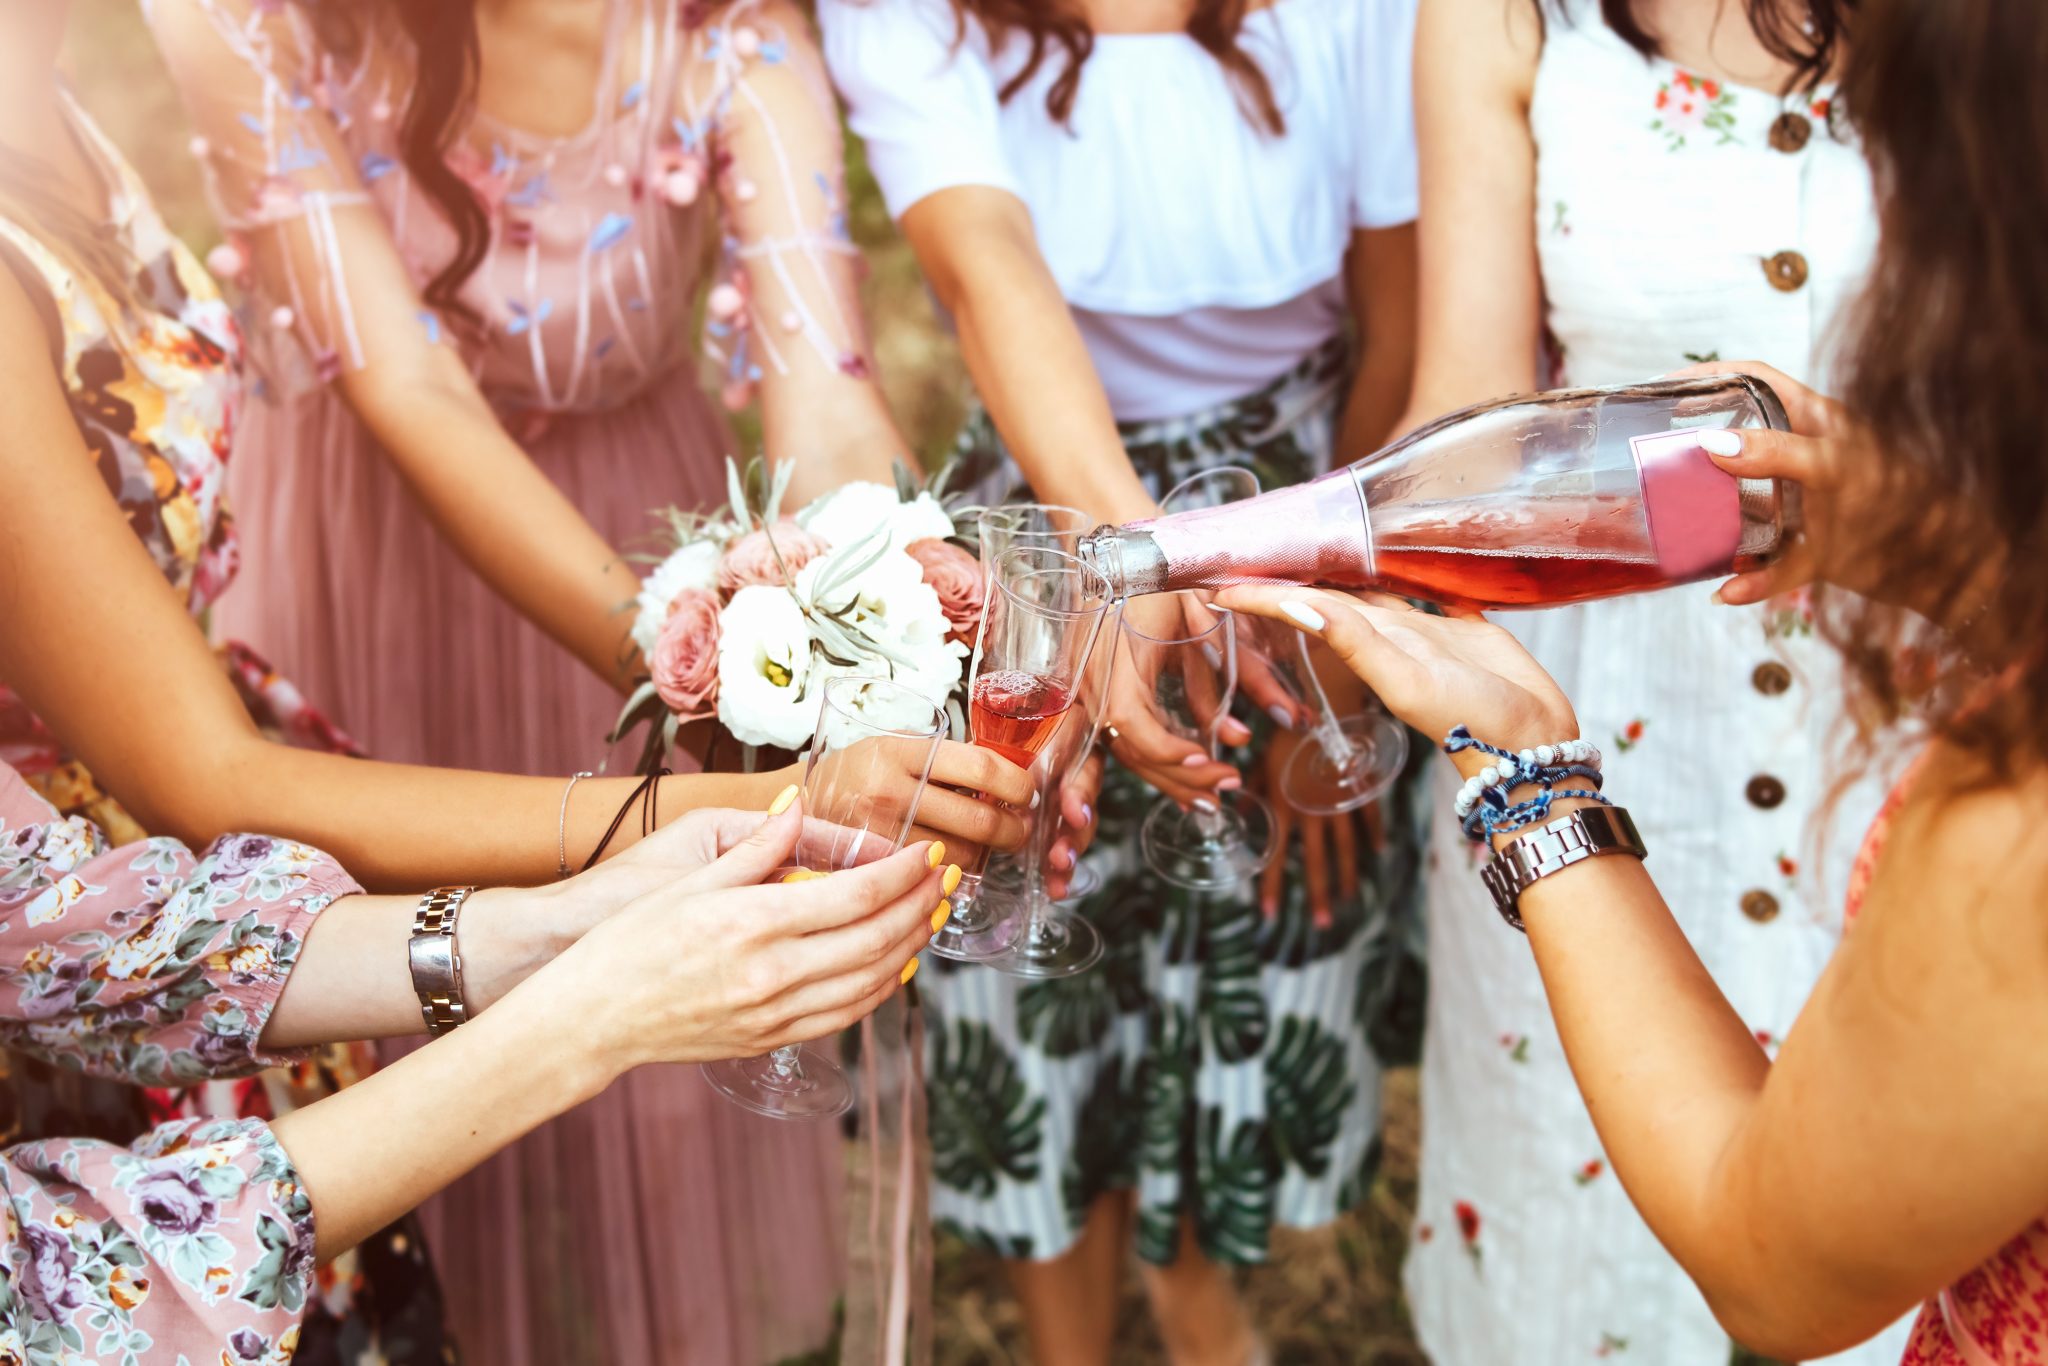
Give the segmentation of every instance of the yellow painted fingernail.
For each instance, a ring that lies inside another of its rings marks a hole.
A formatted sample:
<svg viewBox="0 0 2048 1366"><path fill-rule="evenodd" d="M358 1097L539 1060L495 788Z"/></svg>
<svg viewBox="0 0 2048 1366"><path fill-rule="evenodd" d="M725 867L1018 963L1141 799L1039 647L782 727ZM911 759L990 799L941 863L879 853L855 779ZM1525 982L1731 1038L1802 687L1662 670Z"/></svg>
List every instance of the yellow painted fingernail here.
<svg viewBox="0 0 2048 1366"><path fill-rule="evenodd" d="M914 957L905 966L900 975L899 981L904 984L908 984L918 969L920 960Z"/></svg>
<svg viewBox="0 0 2048 1366"><path fill-rule="evenodd" d="M930 923L932 933L936 934L949 919L952 909L950 902L946 901L941 901L931 916Z"/></svg>
<svg viewBox="0 0 2048 1366"><path fill-rule="evenodd" d="M942 879L942 890L945 895L950 897L960 884L962 877L962 869L960 865L949 865Z"/></svg>
<svg viewBox="0 0 2048 1366"><path fill-rule="evenodd" d="M768 809L768 815L773 816L781 815L788 808L798 795L799 789L798 785L793 784L784 788L771 803Z"/></svg>
<svg viewBox="0 0 2048 1366"><path fill-rule="evenodd" d="M928 868L937 868L943 860L947 848L942 841L933 841L927 851Z"/></svg>
<svg viewBox="0 0 2048 1366"><path fill-rule="evenodd" d="M802 882L824 878L829 874L820 871L805 869L795 869L783 876L780 881L785 884Z"/></svg>

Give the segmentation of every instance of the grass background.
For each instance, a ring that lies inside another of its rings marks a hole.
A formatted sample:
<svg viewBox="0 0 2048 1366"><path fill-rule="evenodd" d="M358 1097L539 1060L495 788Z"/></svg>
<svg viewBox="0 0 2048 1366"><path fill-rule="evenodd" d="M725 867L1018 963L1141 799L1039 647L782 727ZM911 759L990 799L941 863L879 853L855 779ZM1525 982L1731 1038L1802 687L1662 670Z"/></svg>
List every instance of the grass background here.
<svg viewBox="0 0 2048 1366"><path fill-rule="evenodd" d="M1399 1266L1415 1195L1416 1083L1412 1069L1390 1073L1385 1085L1385 1163L1367 1205L1324 1230L1276 1234L1273 1261L1243 1276L1244 1292L1277 1362L1290 1366L1419 1366L1425 1359L1413 1343L1399 1291ZM82 102L143 174L174 230L202 252L218 239L188 147L190 129L139 17L137 0L76 0L65 67ZM969 387L953 343L941 328L908 248L896 234L855 147L850 147L851 228L869 263L865 291L880 378L905 434L928 463L946 449L965 410ZM942 1242L937 1254L938 1366L1000 1366L1028 1361L1019 1315L995 1261L955 1243ZM1135 1274L1127 1273L1117 1357L1118 1366L1161 1361L1163 1354L1145 1313Z"/></svg>

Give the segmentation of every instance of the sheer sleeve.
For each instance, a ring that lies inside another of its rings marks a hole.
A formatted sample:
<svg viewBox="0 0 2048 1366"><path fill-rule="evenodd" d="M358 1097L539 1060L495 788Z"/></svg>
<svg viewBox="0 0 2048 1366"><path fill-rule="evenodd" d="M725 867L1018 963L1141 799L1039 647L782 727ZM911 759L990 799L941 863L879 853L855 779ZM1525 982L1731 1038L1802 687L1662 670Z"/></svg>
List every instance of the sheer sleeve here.
<svg viewBox="0 0 2048 1366"><path fill-rule="evenodd" d="M1355 164L1352 186L1353 227L1369 229L1394 227L1414 221L1419 211L1418 164L1413 106L1413 55L1417 0L1368 0L1357 18L1360 46L1356 76Z"/></svg>
<svg viewBox="0 0 2048 1366"><path fill-rule="evenodd" d="M818 13L831 75L847 105L850 126L861 139L892 216L899 217L916 202L940 190L965 185L989 186L1024 197L1003 153L1000 129L1001 109L996 79L974 34L961 32L947 0L819 0Z"/></svg>
<svg viewBox="0 0 2048 1366"><path fill-rule="evenodd" d="M806 17L788 0L739 0L698 32L677 84L677 127L686 149L701 149L719 196L722 234L722 277L708 298L706 343L722 372L728 406L743 406L756 383L798 382L808 389L835 376L862 382L871 375L860 293L861 259L848 231L843 144L830 83Z"/></svg>
<svg viewBox="0 0 2048 1366"><path fill-rule="evenodd" d="M315 1277L313 1206L289 1158L261 1119L184 1120L163 1125L128 1147L93 1140L53 1139L16 1146L0 1156L0 1192L8 1204L0 1251L6 1260L7 1307L0 1331L0 1362L116 1361L151 1366L191 1361L284 1362L291 1358Z"/></svg>
<svg viewBox="0 0 2048 1366"><path fill-rule="evenodd" d="M98 1076L147 1086L179 1086L214 1077L242 1075L305 1056L264 1051L258 1043L317 913L337 898L361 890L330 857L310 847L263 836L228 836L197 857L177 841L158 838L112 848L101 830L78 817L62 818L11 769L0 765L0 1045Z"/></svg>
<svg viewBox="0 0 2048 1366"><path fill-rule="evenodd" d="M397 260L387 225L366 186L397 169L389 156L350 150L348 111L363 82L380 80L369 57L348 65L322 45L304 6L260 0L146 0L145 15L198 133L192 145L205 170L208 193L227 240L208 265L251 289L263 308L256 332L281 342L295 338L301 349L260 347L272 360L306 362L321 383L366 364L363 309L360 298L363 246ZM388 98L362 100L371 117L391 117Z"/></svg>

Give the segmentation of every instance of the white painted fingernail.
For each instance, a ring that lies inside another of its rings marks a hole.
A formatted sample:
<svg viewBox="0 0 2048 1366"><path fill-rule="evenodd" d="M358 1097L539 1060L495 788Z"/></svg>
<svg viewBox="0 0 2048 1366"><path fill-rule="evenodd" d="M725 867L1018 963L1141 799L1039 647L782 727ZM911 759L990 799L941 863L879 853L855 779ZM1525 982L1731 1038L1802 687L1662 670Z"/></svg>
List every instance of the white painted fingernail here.
<svg viewBox="0 0 2048 1366"><path fill-rule="evenodd" d="M1325 629L1327 623L1321 614L1304 603L1290 600L1279 603L1280 611L1301 627L1310 631L1319 632Z"/></svg>
<svg viewBox="0 0 2048 1366"><path fill-rule="evenodd" d="M1196 809L1206 814L1215 814L1218 810L1216 803L1206 798L1195 798L1192 803Z"/></svg>
<svg viewBox="0 0 2048 1366"><path fill-rule="evenodd" d="M1267 708L1268 713L1275 723L1284 729L1292 731L1295 724L1293 711L1284 704L1274 703Z"/></svg>
<svg viewBox="0 0 2048 1366"><path fill-rule="evenodd" d="M1040 803L1040 794L1035 788L1031 795L1028 809L1036 810Z"/></svg>
<svg viewBox="0 0 2048 1366"><path fill-rule="evenodd" d="M1204 643L1203 651L1212 668L1221 668L1223 663L1223 655L1221 649L1213 643Z"/></svg>
<svg viewBox="0 0 2048 1366"><path fill-rule="evenodd" d="M1188 756L1182 761L1184 766L1189 767L1200 766L1209 762L1209 758L1206 754L1196 753Z"/></svg>
<svg viewBox="0 0 2048 1366"><path fill-rule="evenodd" d="M1726 457L1739 456L1743 447L1743 440L1740 432L1730 429L1714 429L1701 432L1698 437L1699 447L1711 454Z"/></svg>

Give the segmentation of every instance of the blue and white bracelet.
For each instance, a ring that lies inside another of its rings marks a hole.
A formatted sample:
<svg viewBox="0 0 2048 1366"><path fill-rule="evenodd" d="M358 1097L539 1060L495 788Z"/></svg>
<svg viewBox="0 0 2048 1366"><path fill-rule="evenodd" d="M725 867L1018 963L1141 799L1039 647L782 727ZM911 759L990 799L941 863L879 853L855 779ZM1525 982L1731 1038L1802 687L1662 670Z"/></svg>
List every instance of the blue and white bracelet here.
<svg viewBox="0 0 2048 1366"><path fill-rule="evenodd" d="M1465 782L1454 803L1454 811L1467 837L1477 842L1545 821L1555 800L1577 798L1612 805L1599 791L1603 782L1600 751L1591 742L1577 738L1510 752L1477 739L1466 726L1457 726L1447 736L1442 747L1448 755L1474 748L1497 759ZM1512 800L1517 789L1530 786L1540 789L1535 796L1519 802ZM1591 783L1590 788L1559 788L1558 784L1575 780Z"/></svg>

